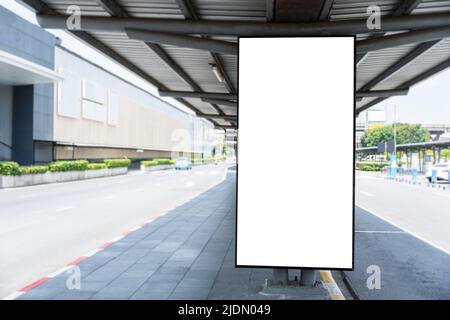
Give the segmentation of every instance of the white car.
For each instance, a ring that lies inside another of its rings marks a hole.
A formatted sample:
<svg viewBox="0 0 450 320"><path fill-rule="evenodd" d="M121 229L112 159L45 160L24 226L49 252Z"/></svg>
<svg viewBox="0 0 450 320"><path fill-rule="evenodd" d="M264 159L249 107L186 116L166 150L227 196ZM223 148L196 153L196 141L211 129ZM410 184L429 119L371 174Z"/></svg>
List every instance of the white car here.
<svg viewBox="0 0 450 320"><path fill-rule="evenodd" d="M432 178L432 171L435 170L436 170L437 174L437 180L448 180L448 174L450 167L450 163L439 163L431 167L427 170L426 175L427 179L431 182Z"/></svg>

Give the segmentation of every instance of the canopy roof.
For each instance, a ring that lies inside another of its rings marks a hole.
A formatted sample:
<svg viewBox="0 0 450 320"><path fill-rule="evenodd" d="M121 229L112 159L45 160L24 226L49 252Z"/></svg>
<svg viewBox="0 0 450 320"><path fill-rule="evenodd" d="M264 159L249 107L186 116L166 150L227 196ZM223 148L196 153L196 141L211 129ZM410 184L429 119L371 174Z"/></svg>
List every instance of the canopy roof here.
<svg viewBox="0 0 450 320"><path fill-rule="evenodd" d="M314 35L357 34L357 114L391 96L407 94L410 87L450 66L450 1L412 0L385 0L379 1L359 0L147 0L85 0L75 2L82 9L81 30L69 31L159 88L161 95L172 96L196 112L198 116L210 119L218 128L236 128L237 68L236 43L238 35ZM70 0L19 0L37 12L40 25L45 28L67 29L67 8L75 3ZM367 26L368 8L372 5L377 5L382 15L380 28L370 30ZM261 66L261 76L264 77L264 66Z"/></svg>

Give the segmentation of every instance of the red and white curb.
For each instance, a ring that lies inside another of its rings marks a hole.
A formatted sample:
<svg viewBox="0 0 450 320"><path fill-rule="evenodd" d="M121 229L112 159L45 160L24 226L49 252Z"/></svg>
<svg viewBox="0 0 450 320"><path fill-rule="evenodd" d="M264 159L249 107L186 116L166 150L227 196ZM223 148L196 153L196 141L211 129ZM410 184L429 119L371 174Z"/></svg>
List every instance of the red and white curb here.
<svg viewBox="0 0 450 320"><path fill-rule="evenodd" d="M147 220L142 224L136 227L132 228L118 236L103 244L95 249L90 251L76 259L72 261L65 266L54 272L28 285L9 295L1 299L3 300L13 300L17 298L35 288L53 278L69 270L80 263L88 258L93 256L97 253L102 251L114 244L116 242L136 231L155 220L157 218L152 218ZM172 210L171 209L157 216L159 217Z"/></svg>
<svg viewBox="0 0 450 320"><path fill-rule="evenodd" d="M130 229L93 250L92 250L69 263L65 266L54 272L32 283L7 296L0 300L14 300L24 294L44 283L53 278L69 270L83 261L101 251L109 247L118 241L138 230L162 216L185 204L190 201L206 192L211 188L222 182L226 179L228 168L226 168L224 173L221 179L218 183L213 185L207 190L193 196L189 198L185 201L173 207L166 210L158 215L154 218L150 218L140 225Z"/></svg>

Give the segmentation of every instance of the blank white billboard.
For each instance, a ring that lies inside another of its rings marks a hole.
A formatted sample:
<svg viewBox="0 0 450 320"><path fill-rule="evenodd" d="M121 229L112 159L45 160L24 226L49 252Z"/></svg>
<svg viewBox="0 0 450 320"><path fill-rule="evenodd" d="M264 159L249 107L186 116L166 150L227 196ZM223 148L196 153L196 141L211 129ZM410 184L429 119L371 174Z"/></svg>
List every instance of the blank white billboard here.
<svg viewBox="0 0 450 320"><path fill-rule="evenodd" d="M305 38L239 38L238 162L237 227L236 266L341 269L353 269L354 179L354 92L355 74L353 37L309 37Z"/></svg>

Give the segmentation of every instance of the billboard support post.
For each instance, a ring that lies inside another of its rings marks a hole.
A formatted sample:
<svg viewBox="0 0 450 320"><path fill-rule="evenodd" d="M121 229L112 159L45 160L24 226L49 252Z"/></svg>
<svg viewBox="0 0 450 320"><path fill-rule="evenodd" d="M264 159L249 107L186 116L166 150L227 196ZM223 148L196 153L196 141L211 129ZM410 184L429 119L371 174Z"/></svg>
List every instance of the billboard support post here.
<svg viewBox="0 0 450 320"><path fill-rule="evenodd" d="M276 285L277 284L286 285L288 282L288 269L284 269L284 268L282 269L273 269L273 279Z"/></svg>
<svg viewBox="0 0 450 320"><path fill-rule="evenodd" d="M303 286L313 286L316 282L316 276L317 270L311 269L302 269L301 272L300 281L300 285Z"/></svg>

